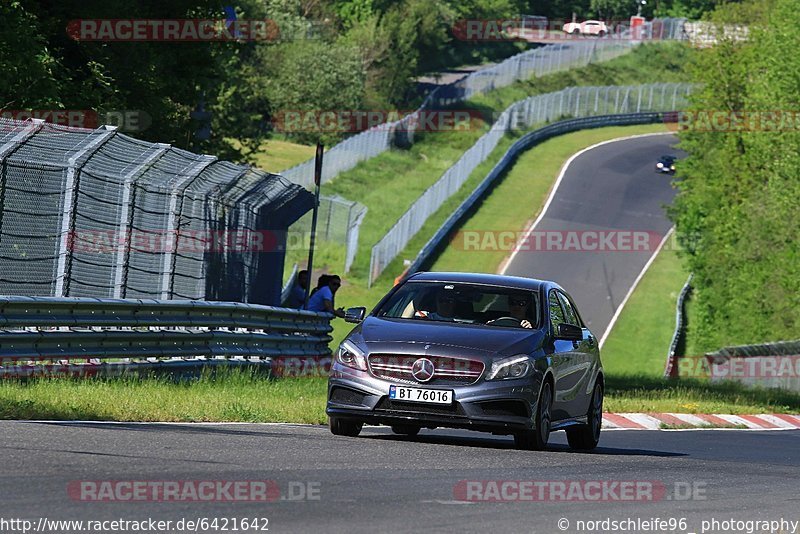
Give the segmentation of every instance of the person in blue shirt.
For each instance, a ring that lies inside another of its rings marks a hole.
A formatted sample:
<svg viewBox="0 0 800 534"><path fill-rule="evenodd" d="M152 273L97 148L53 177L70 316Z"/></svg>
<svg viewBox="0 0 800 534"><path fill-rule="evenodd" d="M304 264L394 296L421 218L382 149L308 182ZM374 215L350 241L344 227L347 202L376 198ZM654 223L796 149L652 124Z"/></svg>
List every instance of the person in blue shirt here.
<svg viewBox="0 0 800 534"><path fill-rule="evenodd" d="M344 318L345 313L343 308L334 309L334 298L335 294L341 286L341 278L337 275L333 275L328 278L327 285L323 285L310 297L307 309L310 311L333 313L336 317Z"/></svg>
<svg viewBox="0 0 800 534"><path fill-rule="evenodd" d="M294 284L291 289L287 305L292 308L302 309L305 303L305 293L308 286L309 278L307 270L300 270L298 273Z"/></svg>

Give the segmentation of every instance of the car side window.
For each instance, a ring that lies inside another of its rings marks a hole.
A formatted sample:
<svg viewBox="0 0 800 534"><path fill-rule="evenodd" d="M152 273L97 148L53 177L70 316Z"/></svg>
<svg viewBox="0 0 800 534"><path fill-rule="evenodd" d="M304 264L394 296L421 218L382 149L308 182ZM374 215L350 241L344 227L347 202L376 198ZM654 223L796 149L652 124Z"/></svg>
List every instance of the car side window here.
<svg viewBox="0 0 800 534"><path fill-rule="evenodd" d="M577 314L572 304L568 298L562 292L558 292L559 298L564 309L566 321L569 324L581 327L582 326Z"/></svg>
<svg viewBox="0 0 800 534"><path fill-rule="evenodd" d="M553 333L558 331L557 324L565 322L565 317L559 299L555 290L551 290L549 293L549 300L550 320Z"/></svg>

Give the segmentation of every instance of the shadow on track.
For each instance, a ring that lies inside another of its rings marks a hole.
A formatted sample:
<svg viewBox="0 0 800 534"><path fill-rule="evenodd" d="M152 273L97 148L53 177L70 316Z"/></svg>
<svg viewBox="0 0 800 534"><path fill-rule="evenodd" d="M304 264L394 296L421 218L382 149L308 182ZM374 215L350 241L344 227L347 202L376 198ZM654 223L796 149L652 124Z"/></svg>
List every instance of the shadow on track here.
<svg viewBox="0 0 800 534"><path fill-rule="evenodd" d="M364 439L438 445L450 445L460 447L485 448L516 451L513 440L510 436L506 439L488 438L446 435L423 434L412 437L390 434L368 434L357 439ZM600 446L592 451L578 451L570 449L566 444L551 443L544 453L561 453L585 455L639 456L664 457L677 457L688 456L682 453L631 448L630 449L606 447ZM517 451L522 454L538 451Z"/></svg>
<svg viewBox="0 0 800 534"><path fill-rule="evenodd" d="M263 426L261 431L233 427L236 423L226 424L222 426L213 426L213 423L199 425L188 422L186 424L174 423L145 422L141 423L109 422L70 422L20 421L21 423L39 425L53 425L65 428L73 427L80 428L98 429L114 431L156 432L161 434L168 433L232 436L248 436L278 438L319 440L319 436L311 435L304 436L300 434L285 431L294 427L290 425L282 426L273 428L285 430L268 431L269 426ZM244 425L249 423L240 423Z"/></svg>

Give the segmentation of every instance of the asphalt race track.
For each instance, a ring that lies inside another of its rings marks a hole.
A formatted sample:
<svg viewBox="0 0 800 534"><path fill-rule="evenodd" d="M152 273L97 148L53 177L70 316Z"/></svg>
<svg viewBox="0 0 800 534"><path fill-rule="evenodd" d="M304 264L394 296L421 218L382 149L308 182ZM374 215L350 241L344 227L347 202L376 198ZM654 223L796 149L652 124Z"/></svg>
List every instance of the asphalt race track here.
<svg viewBox="0 0 800 534"><path fill-rule="evenodd" d="M671 532L699 532L701 519L799 519L800 431L608 431L603 434L599 448L591 453L569 452L563 432L553 434L551 450L544 452L516 451L510 437L447 430L425 431L415 438L393 436L388 428L367 428L359 438L334 437L325 427L263 424L244 425L4 422L0 422L3 464L0 492L3 496L2 518L101 520L128 519L269 518L269 532L501 532L556 533L562 517L572 525L564 532L577 532L577 520L672 518L687 517L687 529ZM84 502L67 488L84 481L227 481L274 480L286 498L289 488L312 488L313 500L277 500L265 503L195 502ZM620 500L620 492L604 501L466 502L465 481L522 481L649 481L667 491L651 500Z"/></svg>
<svg viewBox="0 0 800 534"><path fill-rule="evenodd" d="M264 424L172 424L0 421L0 450L2 454L0 532L23 532L19 520L29 520L28 532L315 532L519 532L545 534L564 532L702 532L702 521L720 521L704 532L748 532L746 522L732 526L730 521L800 520L800 431L703 430L699 431L603 431L599 448L589 454L569 451L563 431L553 434L548 452L515 451L511 437L461 431L424 430L415 438L394 436L388 428L367 427L358 438L335 437L323 426ZM662 209L674 196L669 177L653 173L654 162L661 154L674 153L672 136L652 136L604 145L575 158L536 230L636 230L663 236L671 226ZM634 252L519 252L506 272L555 279L571 293L596 334L600 336L653 250ZM133 529L130 525L105 523L102 530L52 525L53 520L110 521L148 521L172 521L168 528ZM166 486L197 489L202 482L215 489L191 500L191 492L180 501L162 499ZM269 489L267 499L247 503L232 489L234 484Z"/></svg>
<svg viewBox="0 0 800 534"><path fill-rule="evenodd" d="M572 296L589 327L598 338L602 337L613 315L638 275L672 225L666 215L664 207L672 202L676 191L671 185L672 176L654 172L655 165L660 156L670 154L685 157L684 153L672 147L678 140L672 135L655 135L611 142L586 151L574 159L567 169L546 212L534 229L541 234L541 247L532 239L528 240L527 250L521 250L506 267L505 274L555 280ZM648 247L618 247L616 237L610 244L618 250L610 250L607 244L602 245L608 250L578 250L568 247L565 232L575 232L578 237L586 235L592 238L587 244L594 247L595 236L649 235ZM547 246L548 234L564 235L563 246Z"/></svg>

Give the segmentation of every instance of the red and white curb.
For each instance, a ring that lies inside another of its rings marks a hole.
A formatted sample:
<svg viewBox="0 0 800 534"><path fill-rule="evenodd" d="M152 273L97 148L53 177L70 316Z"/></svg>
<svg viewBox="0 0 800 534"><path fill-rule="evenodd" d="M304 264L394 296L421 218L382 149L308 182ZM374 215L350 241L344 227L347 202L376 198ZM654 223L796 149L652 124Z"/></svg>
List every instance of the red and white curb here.
<svg viewBox="0 0 800 534"><path fill-rule="evenodd" d="M603 430L653 430L676 429L733 428L756 430L779 430L800 429L800 415L772 414L744 415L715 414L648 413L603 413Z"/></svg>

